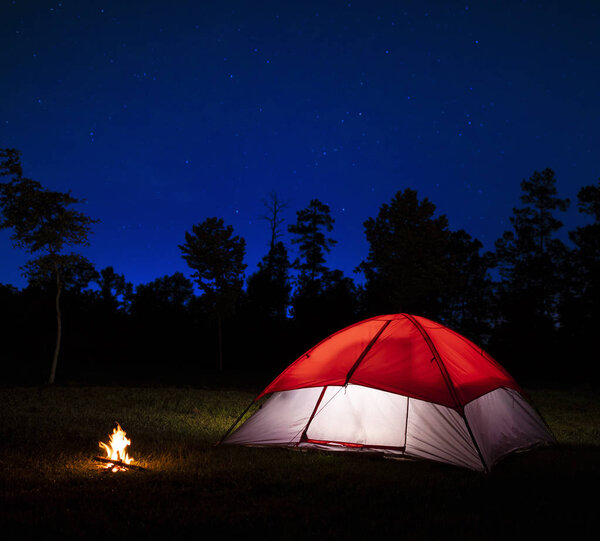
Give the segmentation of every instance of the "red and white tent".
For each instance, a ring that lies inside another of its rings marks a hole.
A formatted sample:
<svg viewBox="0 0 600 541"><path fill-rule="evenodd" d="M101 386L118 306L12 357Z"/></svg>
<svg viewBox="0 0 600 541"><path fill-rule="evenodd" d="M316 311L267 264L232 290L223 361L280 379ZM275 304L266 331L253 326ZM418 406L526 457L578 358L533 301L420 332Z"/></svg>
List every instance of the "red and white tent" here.
<svg viewBox="0 0 600 541"><path fill-rule="evenodd" d="M524 396L524 392L506 370L483 350L451 329L422 317L406 314L394 314L370 318L338 331L315 346L285 369L254 401L270 395L260 408L222 443L259 446L278 446L346 451L379 452L392 455L429 459L487 472L502 457L514 451L556 442L546 424Z"/></svg>

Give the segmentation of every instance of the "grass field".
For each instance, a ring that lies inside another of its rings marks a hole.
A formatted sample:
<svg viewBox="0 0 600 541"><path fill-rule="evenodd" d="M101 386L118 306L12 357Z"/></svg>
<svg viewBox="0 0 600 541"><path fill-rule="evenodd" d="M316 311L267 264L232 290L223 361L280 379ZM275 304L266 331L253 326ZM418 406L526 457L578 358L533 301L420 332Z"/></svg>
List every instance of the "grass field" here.
<svg viewBox="0 0 600 541"><path fill-rule="evenodd" d="M559 446L510 456L486 476L463 469L425 461L394 461L372 456L213 446L225 430L253 398L252 392L177 388L79 387L1 387L2 420L0 427L0 526L18 531L18 538L142 538L162 534L168 539L234 537L273 539L353 538L438 539L513 539L569 536L569 540L597 538L598 507L597 490L600 479L600 398L593 391L531 391L532 398L559 440ZM101 454L97 441L106 441L117 420L132 439L130 454L150 470L106 474L91 457Z"/></svg>

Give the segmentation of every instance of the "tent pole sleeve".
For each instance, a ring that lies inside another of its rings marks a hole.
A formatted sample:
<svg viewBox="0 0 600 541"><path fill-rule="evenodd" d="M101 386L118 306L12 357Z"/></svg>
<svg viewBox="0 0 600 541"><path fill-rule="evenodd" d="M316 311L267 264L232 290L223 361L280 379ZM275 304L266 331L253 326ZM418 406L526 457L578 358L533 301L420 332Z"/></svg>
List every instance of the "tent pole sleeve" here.
<svg viewBox="0 0 600 541"><path fill-rule="evenodd" d="M391 320L387 320L382 326L360 355L354 364L349 371L346 377L345 381L345 385L348 384L353 374L359 365L381 335L385 329L391 322Z"/></svg>
<svg viewBox="0 0 600 541"><path fill-rule="evenodd" d="M255 402L256 400L257 399L253 399L251 402L229 428L216 445L217 446L222 444L223 442L241 420Z"/></svg>

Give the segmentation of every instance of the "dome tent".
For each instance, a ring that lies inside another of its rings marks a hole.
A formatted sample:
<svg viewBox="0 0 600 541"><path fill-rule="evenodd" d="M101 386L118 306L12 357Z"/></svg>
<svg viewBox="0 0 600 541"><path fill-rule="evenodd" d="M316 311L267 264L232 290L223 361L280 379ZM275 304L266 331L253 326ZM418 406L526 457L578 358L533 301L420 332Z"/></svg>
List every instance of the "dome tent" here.
<svg viewBox="0 0 600 541"><path fill-rule="evenodd" d="M312 448L332 451L377 452L393 455L434 460L486 472L502 457L515 451L555 442L553 435L518 385L505 369L483 350L451 329L422 317L406 314L394 314L370 318L334 333L297 359L257 396L253 403L270 394L261 407L234 432L230 434L243 414L221 441L226 444Z"/></svg>

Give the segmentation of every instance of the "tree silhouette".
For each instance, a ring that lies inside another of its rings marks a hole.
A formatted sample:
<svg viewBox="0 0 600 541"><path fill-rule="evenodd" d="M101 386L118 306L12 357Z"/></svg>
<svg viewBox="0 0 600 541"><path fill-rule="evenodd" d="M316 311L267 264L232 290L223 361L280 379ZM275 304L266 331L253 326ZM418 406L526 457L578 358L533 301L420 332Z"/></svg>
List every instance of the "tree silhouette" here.
<svg viewBox="0 0 600 541"><path fill-rule="evenodd" d="M569 236L575 248L571 251L566 274L568 279L559 310L560 316L560 329L562 341L566 346L565 353L572 356L574 352L578 359L589 359L591 354L596 348L596 331L600 325L600 181L595 185L584 186L577 194L579 211L592 217L594 221L569 232ZM580 375L588 379L593 375L600 375L600 369L596 363L585 362L581 366Z"/></svg>
<svg viewBox="0 0 600 541"><path fill-rule="evenodd" d="M270 258L271 256L275 257L277 253L276 247L277 239L282 236L281 227L284 221L281 215L288 205L280 199L275 192L270 192L268 200L264 200L263 204L266 209L266 213L262 218L269 222L270 236L269 250L267 257L266 265L271 266L272 262Z"/></svg>
<svg viewBox="0 0 600 541"><path fill-rule="evenodd" d="M292 311L295 323L300 335L306 338L306 346L354 322L357 311L357 291L352 279L344 276L341 270L336 270L324 272L321 279L313 281L308 280L300 284L301 289L294 296L292 304Z"/></svg>
<svg viewBox="0 0 600 541"><path fill-rule="evenodd" d="M97 282L100 288L99 294L103 308L108 313L115 313L120 309L126 311L133 292L133 285L129 282L127 282L123 274L116 274L112 265L101 270Z"/></svg>
<svg viewBox="0 0 600 541"><path fill-rule="evenodd" d="M193 297L193 287L191 281L184 276L181 272L177 272L172 275L167 275L158 278L146 284L140 284L135 288L135 293L131 295L131 311L136 316L150 315L153 317L160 313L169 317L182 312Z"/></svg>
<svg viewBox="0 0 600 541"><path fill-rule="evenodd" d="M291 287L289 273L291 267L288 257L287 250L283 242L276 240L282 236L281 227L284 221L281 215L287 204L280 200L275 192L271 192L268 200L262 201L267 212L261 217L268 222L270 235L269 242L269 249L267 253L258 264L258 270L249 277L247 283L247 296L246 300L250 309L254 314L268 319L273 318L285 319L290 301Z"/></svg>
<svg viewBox="0 0 600 541"><path fill-rule="evenodd" d="M496 242L496 261L504 283L504 291L509 296L529 297L531 312L543 318L553 320L562 278L559 271L567 251L563 243L554 234L562 227L562 223L553 215L557 211L566 211L570 200L557 197L555 172L547 168L541 172L535 171L529 180L522 180L521 187L524 192L520 199L526 206L513 209L513 215L510 219L514 231L507 231Z"/></svg>
<svg viewBox="0 0 600 541"><path fill-rule="evenodd" d="M510 219L513 229L505 232L495 243L495 259L502 279L498 287L499 321L494 334L494 346L507 361L507 366L525 382L538 375L542 366L544 374L552 374L552 362L558 350L556 327L559 300L566 282L564 272L567 253L565 245L554 235L563 225L555 216L556 211L566 211L570 200L557 197L555 173L552 169L544 169L541 173L536 170L529 179L521 182L523 207L514 209Z"/></svg>
<svg viewBox="0 0 600 541"><path fill-rule="evenodd" d="M213 218L208 218L203 222L192 227L192 233L185 232L185 243L179 246L182 252L182 257L195 272L192 275L215 311L218 324L219 370L223 369L222 334L222 318L232 312L243 285L243 272L246 266L243 262L245 251L245 240L238 236L233 236L233 227L229 225L225 227L222 219Z"/></svg>
<svg viewBox="0 0 600 541"><path fill-rule="evenodd" d="M89 280L94 278L91 263L81 255L73 253L68 254L62 253L65 248L75 245L89 245L88 236L91 232L91 225L98 222L68 207L84 201L72 197L70 192L65 193L50 191L42 187L39 182L23 177L19 151L12 149L0 150L0 158L5 159L0 164L0 175L13 177L7 182L0 184L0 207L3 217L0 228L10 228L14 231L10 237L15 247L24 248L27 252L38 255L26 264L25 273L31 281L46 282L51 277L55 284L55 305L57 325L56 340L49 379L50 384L54 384L62 334L62 322L60 302L61 293L65 285L75 278L86 285Z"/></svg>
<svg viewBox="0 0 600 541"><path fill-rule="evenodd" d="M368 218L364 223L369 250L367 259L360 264L357 270L364 272L366 280L365 287L366 310L372 313L413 312L434 318L438 316L440 309L440 297L445 287L448 271L448 223L444 214L434 218L435 205L426 198L419 202L416 191L407 188L393 197L391 203L382 205L376 218Z"/></svg>
<svg viewBox="0 0 600 541"><path fill-rule="evenodd" d="M596 307L600 306L599 297L600 290L598 285L600 281L600 179L597 184L583 187L578 194L578 208L580 212L594 217L593 223L578 227L568 235L576 247L575 258L576 264L573 272L580 289L579 294L580 298L587 298Z"/></svg>
<svg viewBox="0 0 600 541"><path fill-rule="evenodd" d="M313 338L322 335L327 325L324 315L323 306L323 294L328 284L328 276L330 271L325 264L325 254L329 252L336 243L334 239L327 237L327 233L332 231L334 221L330 214L330 207L317 199L312 199L307 207L297 212L297 222L288 226L288 231L293 234L292 243L299 245L299 256L294 262L292 266L300 272L295 281L295 288L291 304L294 323L300 335Z"/></svg>
<svg viewBox="0 0 600 541"><path fill-rule="evenodd" d="M326 237L325 233L332 231L334 221L330 214L330 208L317 199L312 199L307 208L297 211L297 222L288 226L288 231L296 236L292 239L292 244L299 244L300 258L293 264L300 272L303 279L314 281L328 269L324 266L325 256L337 242L333 239Z"/></svg>
<svg viewBox="0 0 600 541"><path fill-rule="evenodd" d="M290 264L284 244L280 241L274 245L258 264L258 270L249 277L247 283L247 300L255 315L261 315L267 318L285 318L290 301L291 286L289 276Z"/></svg>
<svg viewBox="0 0 600 541"><path fill-rule="evenodd" d="M451 233L448 238L447 257L448 270L444 288L440 296L441 300L441 307L440 320L450 327L480 344L485 344L489 339L492 327L491 323L495 316L495 307L493 285L489 272L493 264L493 257L491 253L480 254L483 246L479 240L473 238L462 229Z"/></svg>
<svg viewBox="0 0 600 541"><path fill-rule="evenodd" d="M146 366L150 367L155 364L163 369L172 367L176 363L184 363L189 356L190 346L197 348L197 336L191 322L190 306L194 296L192 282L180 272L176 272L171 275L165 275L146 283L137 285L134 292L130 297L130 308L131 334L138 344L135 353Z"/></svg>

